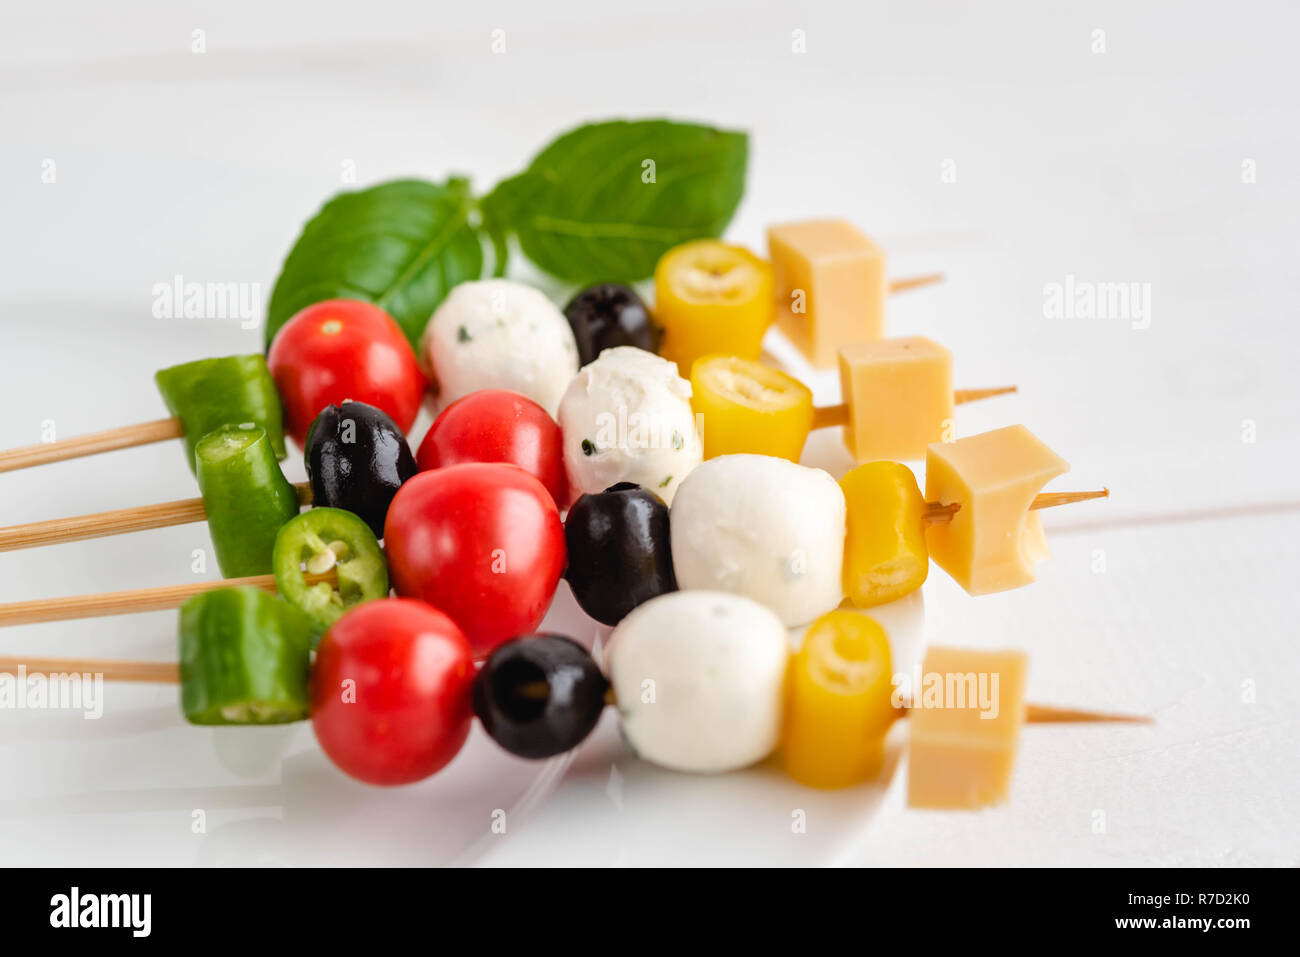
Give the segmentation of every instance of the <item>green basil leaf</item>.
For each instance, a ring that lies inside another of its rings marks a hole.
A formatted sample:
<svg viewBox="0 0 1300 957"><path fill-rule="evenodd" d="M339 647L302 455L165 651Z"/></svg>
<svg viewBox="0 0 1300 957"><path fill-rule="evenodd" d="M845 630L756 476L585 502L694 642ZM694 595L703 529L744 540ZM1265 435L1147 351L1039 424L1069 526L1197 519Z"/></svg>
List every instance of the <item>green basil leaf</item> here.
<svg viewBox="0 0 1300 957"><path fill-rule="evenodd" d="M514 232L524 254L538 266L557 277L577 282L605 280L635 281L651 276L658 259L670 248L688 240L720 235L734 214L744 190L747 155L747 134L664 120L603 122L584 126L563 135L543 150L524 172L499 183L482 202L483 224L499 249L507 233Z"/></svg>
<svg viewBox="0 0 1300 957"><path fill-rule="evenodd" d="M287 257L271 294L266 327L267 346L287 319L312 303L335 298L358 299L376 304L394 316L414 348L433 311L455 284L481 277L484 257L481 242L469 219L474 206L467 179L453 178L442 184L413 180L387 182L364 190L337 194L308 222Z"/></svg>

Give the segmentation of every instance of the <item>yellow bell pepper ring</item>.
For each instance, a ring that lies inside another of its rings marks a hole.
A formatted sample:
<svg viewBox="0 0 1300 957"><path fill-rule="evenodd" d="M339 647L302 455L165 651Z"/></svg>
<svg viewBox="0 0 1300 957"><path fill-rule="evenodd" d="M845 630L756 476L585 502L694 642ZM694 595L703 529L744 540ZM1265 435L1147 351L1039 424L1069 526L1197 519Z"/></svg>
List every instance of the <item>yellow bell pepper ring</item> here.
<svg viewBox="0 0 1300 957"><path fill-rule="evenodd" d="M808 628L799 651L793 657L788 670L781 758L785 770L796 780L808 786L829 789L849 786L874 778L883 766L885 735L898 714L892 706L892 662L888 637L884 629L867 615L849 610L834 610L820 617Z"/></svg>
<svg viewBox="0 0 1300 957"><path fill-rule="evenodd" d="M921 587L928 575L929 561L924 522L926 503L913 474L907 466L897 462L877 461L862 465L846 473L840 482L847 504L847 526L843 572L844 592L856 607L866 608L897 600Z"/></svg>
<svg viewBox="0 0 1300 957"><path fill-rule="evenodd" d="M659 260L655 273L655 316L663 331L659 354L678 364L679 372L686 375L697 358L713 354L729 354L757 360L762 339L775 314L773 275L770 265L743 247L714 240L697 240L672 248Z"/></svg>
<svg viewBox="0 0 1300 957"><path fill-rule="evenodd" d="M783 458L797 463L813 420L813 395L807 387L789 375L755 361L732 355L714 355L695 360L690 371L693 411L702 418L703 456L708 459L727 454L751 453Z"/></svg>

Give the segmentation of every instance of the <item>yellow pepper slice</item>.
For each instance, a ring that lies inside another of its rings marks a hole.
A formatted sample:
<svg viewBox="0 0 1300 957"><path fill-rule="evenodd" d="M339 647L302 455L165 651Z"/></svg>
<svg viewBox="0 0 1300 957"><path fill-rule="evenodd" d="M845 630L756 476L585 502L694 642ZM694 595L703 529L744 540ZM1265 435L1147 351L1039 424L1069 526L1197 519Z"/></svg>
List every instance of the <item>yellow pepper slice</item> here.
<svg viewBox="0 0 1300 957"><path fill-rule="evenodd" d="M708 356L695 361L690 372L693 410L703 417L702 439L704 459L726 454L750 453L784 458L797 463L813 420L813 398L810 390L794 378L759 362L735 356Z"/></svg>
<svg viewBox="0 0 1300 957"><path fill-rule="evenodd" d="M847 503L847 530L843 568L844 591L857 607L871 607L899 599L919 588L928 577L929 559L924 530L925 500L910 469L901 463L877 460L847 472L840 482Z"/></svg>
<svg viewBox="0 0 1300 957"><path fill-rule="evenodd" d="M761 341L775 314L773 275L770 265L743 247L714 240L697 240L672 248L659 260L655 273L656 305L654 314L663 331L659 354L678 364L679 372L686 375L697 358L713 354L730 354L757 360Z"/></svg>
<svg viewBox="0 0 1300 957"><path fill-rule="evenodd" d="M850 610L836 610L823 615L810 626L788 670L781 756L785 771L802 784L828 790L852 785L875 777L883 764L885 735L897 715L892 706L892 665L888 636L882 627L868 616Z"/></svg>

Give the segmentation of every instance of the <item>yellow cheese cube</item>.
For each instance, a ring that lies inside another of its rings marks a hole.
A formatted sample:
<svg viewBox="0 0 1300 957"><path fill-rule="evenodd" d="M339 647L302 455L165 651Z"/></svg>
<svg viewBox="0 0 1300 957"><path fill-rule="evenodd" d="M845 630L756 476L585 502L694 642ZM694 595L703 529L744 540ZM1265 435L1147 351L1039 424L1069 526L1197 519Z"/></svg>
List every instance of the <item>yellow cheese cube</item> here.
<svg viewBox="0 0 1300 957"><path fill-rule="evenodd" d="M1019 651L983 651L930 647L922 663L920 687L913 688L908 731L908 805L913 807L943 809L973 809L1001 802L1008 796L1025 709L1027 657Z"/></svg>
<svg viewBox="0 0 1300 957"><path fill-rule="evenodd" d="M769 255L774 273L778 326L815 366L822 368L834 367L839 344L877 339L883 337L886 287L884 251L846 220L815 220L773 226L768 229Z"/></svg>
<svg viewBox="0 0 1300 957"><path fill-rule="evenodd" d="M926 535L931 557L973 596L1019 587L1035 580L1034 565L1050 556L1039 517L1028 508L1039 491L1049 480L1068 471L1069 465L1020 424L929 447L926 460L926 503L957 504L961 506L949 521L930 523Z"/></svg>
<svg viewBox="0 0 1300 957"><path fill-rule="evenodd" d="M846 445L859 463L885 459L902 461L925 458L927 446L941 441L954 416L951 351L926 337L916 336L847 344L838 348L843 401L849 404L849 424L845 430Z"/></svg>

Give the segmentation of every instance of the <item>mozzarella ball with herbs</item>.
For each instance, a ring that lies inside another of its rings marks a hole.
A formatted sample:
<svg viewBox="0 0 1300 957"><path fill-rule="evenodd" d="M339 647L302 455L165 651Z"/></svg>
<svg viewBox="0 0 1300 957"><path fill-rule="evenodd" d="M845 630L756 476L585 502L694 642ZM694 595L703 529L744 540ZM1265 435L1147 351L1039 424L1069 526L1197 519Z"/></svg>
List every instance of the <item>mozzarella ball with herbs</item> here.
<svg viewBox="0 0 1300 957"><path fill-rule="evenodd" d="M613 686L625 737L641 758L672 770L709 773L737 770L762 760L777 748L782 724L784 684L789 652L788 632L773 611L749 599L721 592L674 592L653 599L632 611L613 631L606 654L606 670Z"/></svg>
<svg viewBox="0 0 1300 957"><path fill-rule="evenodd" d="M462 283L454 288L432 316L421 340L422 360L434 383L440 408L472 392L484 389L506 389L526 395L554 416L566 386L578 370L578 354L573 332L563 313L540 291L520 283L501 278Z"/></svg>
<svg viewBox="0 0 1300 957"><path fill-rule="evenodd" d="M558 418L563 437L564 458L571 494L596 493L622 481L641 485L670 504L682 480L702 461L702 446L690 404L691 384L679 376L675 364L636 347L623 346L605 350L571 381L560 403Z"/></svg>
<svg viewBox="0 0 1300 957"><path fill-rule="evenodd" d="M843 598L842 570L846 523L846 502L841 488L828 473L770 456L739 454L713 458L693 471L681 486L671 508L671 547L678 588L719 590L749 597L770 607L788 627L801 625L838 606Z"/></svg>

